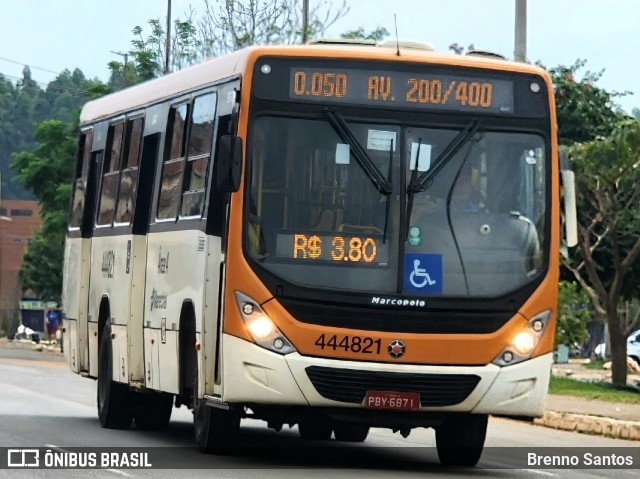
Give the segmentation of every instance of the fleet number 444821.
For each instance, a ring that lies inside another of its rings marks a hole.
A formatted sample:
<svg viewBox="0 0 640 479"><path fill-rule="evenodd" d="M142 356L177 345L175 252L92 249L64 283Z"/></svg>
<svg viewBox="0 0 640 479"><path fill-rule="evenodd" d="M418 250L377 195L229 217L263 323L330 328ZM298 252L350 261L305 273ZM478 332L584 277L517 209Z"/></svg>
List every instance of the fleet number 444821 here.
<svg viewBox="0 0 640 479"><path fill-rule="evenodd" d="M375 339L370 337L327 335L324 333L319 336L315 342L316 346L323 350L328 349L335 351L342 348L346 353L347 352L366 354L379 354L381 350L381 339Z"/></svg>

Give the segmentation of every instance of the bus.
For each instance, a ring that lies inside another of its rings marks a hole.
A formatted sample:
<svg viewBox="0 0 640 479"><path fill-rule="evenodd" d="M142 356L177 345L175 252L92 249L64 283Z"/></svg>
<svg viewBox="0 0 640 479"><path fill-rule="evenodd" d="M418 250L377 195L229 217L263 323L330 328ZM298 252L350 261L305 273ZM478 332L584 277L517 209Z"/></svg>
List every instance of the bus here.
<svg viewBox="0 0 640 479"><path fill-rule="evenodd" d="M561 175L552 84L544 69L482 55L445 54L395 41L392 46L328 44L250 47L86 103L81 113L79 142L65 248L63 299L66 355L72 372L97 380L97 408L101 427L151 429L166 428L174 406L192 409L196 445L204 452L219 452L239 435L241 418L261 419L274 429L296 425L303 439L364 442L371 428L389 428L406 436L416 427L434 428L439 461L448 465L476 465L483 449L489 415L533 417L543 415L553 352L561 235Z"/></svg>

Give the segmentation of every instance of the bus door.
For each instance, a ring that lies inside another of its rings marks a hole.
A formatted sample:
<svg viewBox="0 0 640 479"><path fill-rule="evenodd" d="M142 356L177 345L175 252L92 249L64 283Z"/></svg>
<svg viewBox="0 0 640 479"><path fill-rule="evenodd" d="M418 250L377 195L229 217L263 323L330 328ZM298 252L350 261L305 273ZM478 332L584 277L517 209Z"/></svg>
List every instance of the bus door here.
<svg viewBox="0 0 640 479"><path fill-rule="evenodd" d="M208 242L207 246L208 258L206 273L208 287L205 291L205 309L203 317L203 331L207 332L202 337L202 352L199 359L200 373L198 397L204 394L222 397L221 368L220 360L221 356L220 345L222 332L224 287L225 283L225 262L229 217L228 218L230 194L219 191L216 187L219 179L214 176L220 153L216 153L213 158L211 168L210 193L206 204L207 218L206 230ZM217 87L218 96L214 145L211 151L218 152L221 137L236 134L239 102L240 81L236 80Z"/></svg>
<svg viewBox="0 0 640 479"><path fill-rule="evenodd" d="M129 161L128 169L121 172L121 184L134 186L130 190L120 187L118 201L121 211L128 203L133 214L130 239L127 245L126 268L131 282L129 286L129 318L127 331L129 370L129 381L144 384L145 369L144 352L144 324L145 284L147 253L147 237L149 230L154 178L160 150L161 136L165 128L166 107L161 105L146 109L139 161Z"/></svg>
<svg viewBox="0 0 640 479"><path fill-rule="evenodd" d="M71 205L68 221L68 229L64 255L64 279L62 300L65 319L64 324L64 348L71 370L75 372L90 372L89 322L88 306L91 242L96 203L96 186L101 164L106 136L106 126L99 124L92 127L82 129L78 146ZM95 362L97 368L97 356Z"/></svg>

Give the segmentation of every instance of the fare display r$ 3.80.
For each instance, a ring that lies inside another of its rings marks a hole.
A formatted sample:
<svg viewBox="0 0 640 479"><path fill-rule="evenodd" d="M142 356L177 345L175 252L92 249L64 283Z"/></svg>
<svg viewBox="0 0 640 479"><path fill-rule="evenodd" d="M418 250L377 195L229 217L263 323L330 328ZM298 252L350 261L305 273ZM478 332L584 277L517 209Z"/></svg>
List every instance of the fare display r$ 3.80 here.
<svg viewBox="0 0 640 479"><path fill-rule="evenodd" d="M329 235L325 234L294 232L277 233L276 250L276 257L294 261L298 261L339 264L355 266L365 266L369 265L382 266L387 266L389 253L388 248L388 241L384 243L381 236L377 235L352 234L342 233Z"/></svg>

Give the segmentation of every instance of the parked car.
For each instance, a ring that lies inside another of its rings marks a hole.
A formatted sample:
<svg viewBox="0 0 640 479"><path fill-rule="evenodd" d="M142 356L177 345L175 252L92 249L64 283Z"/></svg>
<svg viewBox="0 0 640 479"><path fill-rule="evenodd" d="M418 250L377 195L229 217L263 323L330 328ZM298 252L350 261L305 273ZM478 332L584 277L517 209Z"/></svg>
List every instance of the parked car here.
<svg viewBox="0 0 640 479"><path fill-rule="evenodd" d="M630 357L636 361L636 363L640 364L640 330L634 332L628 337L627 342L627 356ZM595 348L594 353L597 359L604 359L606 355L606 343L601 343Z"/></svg>

